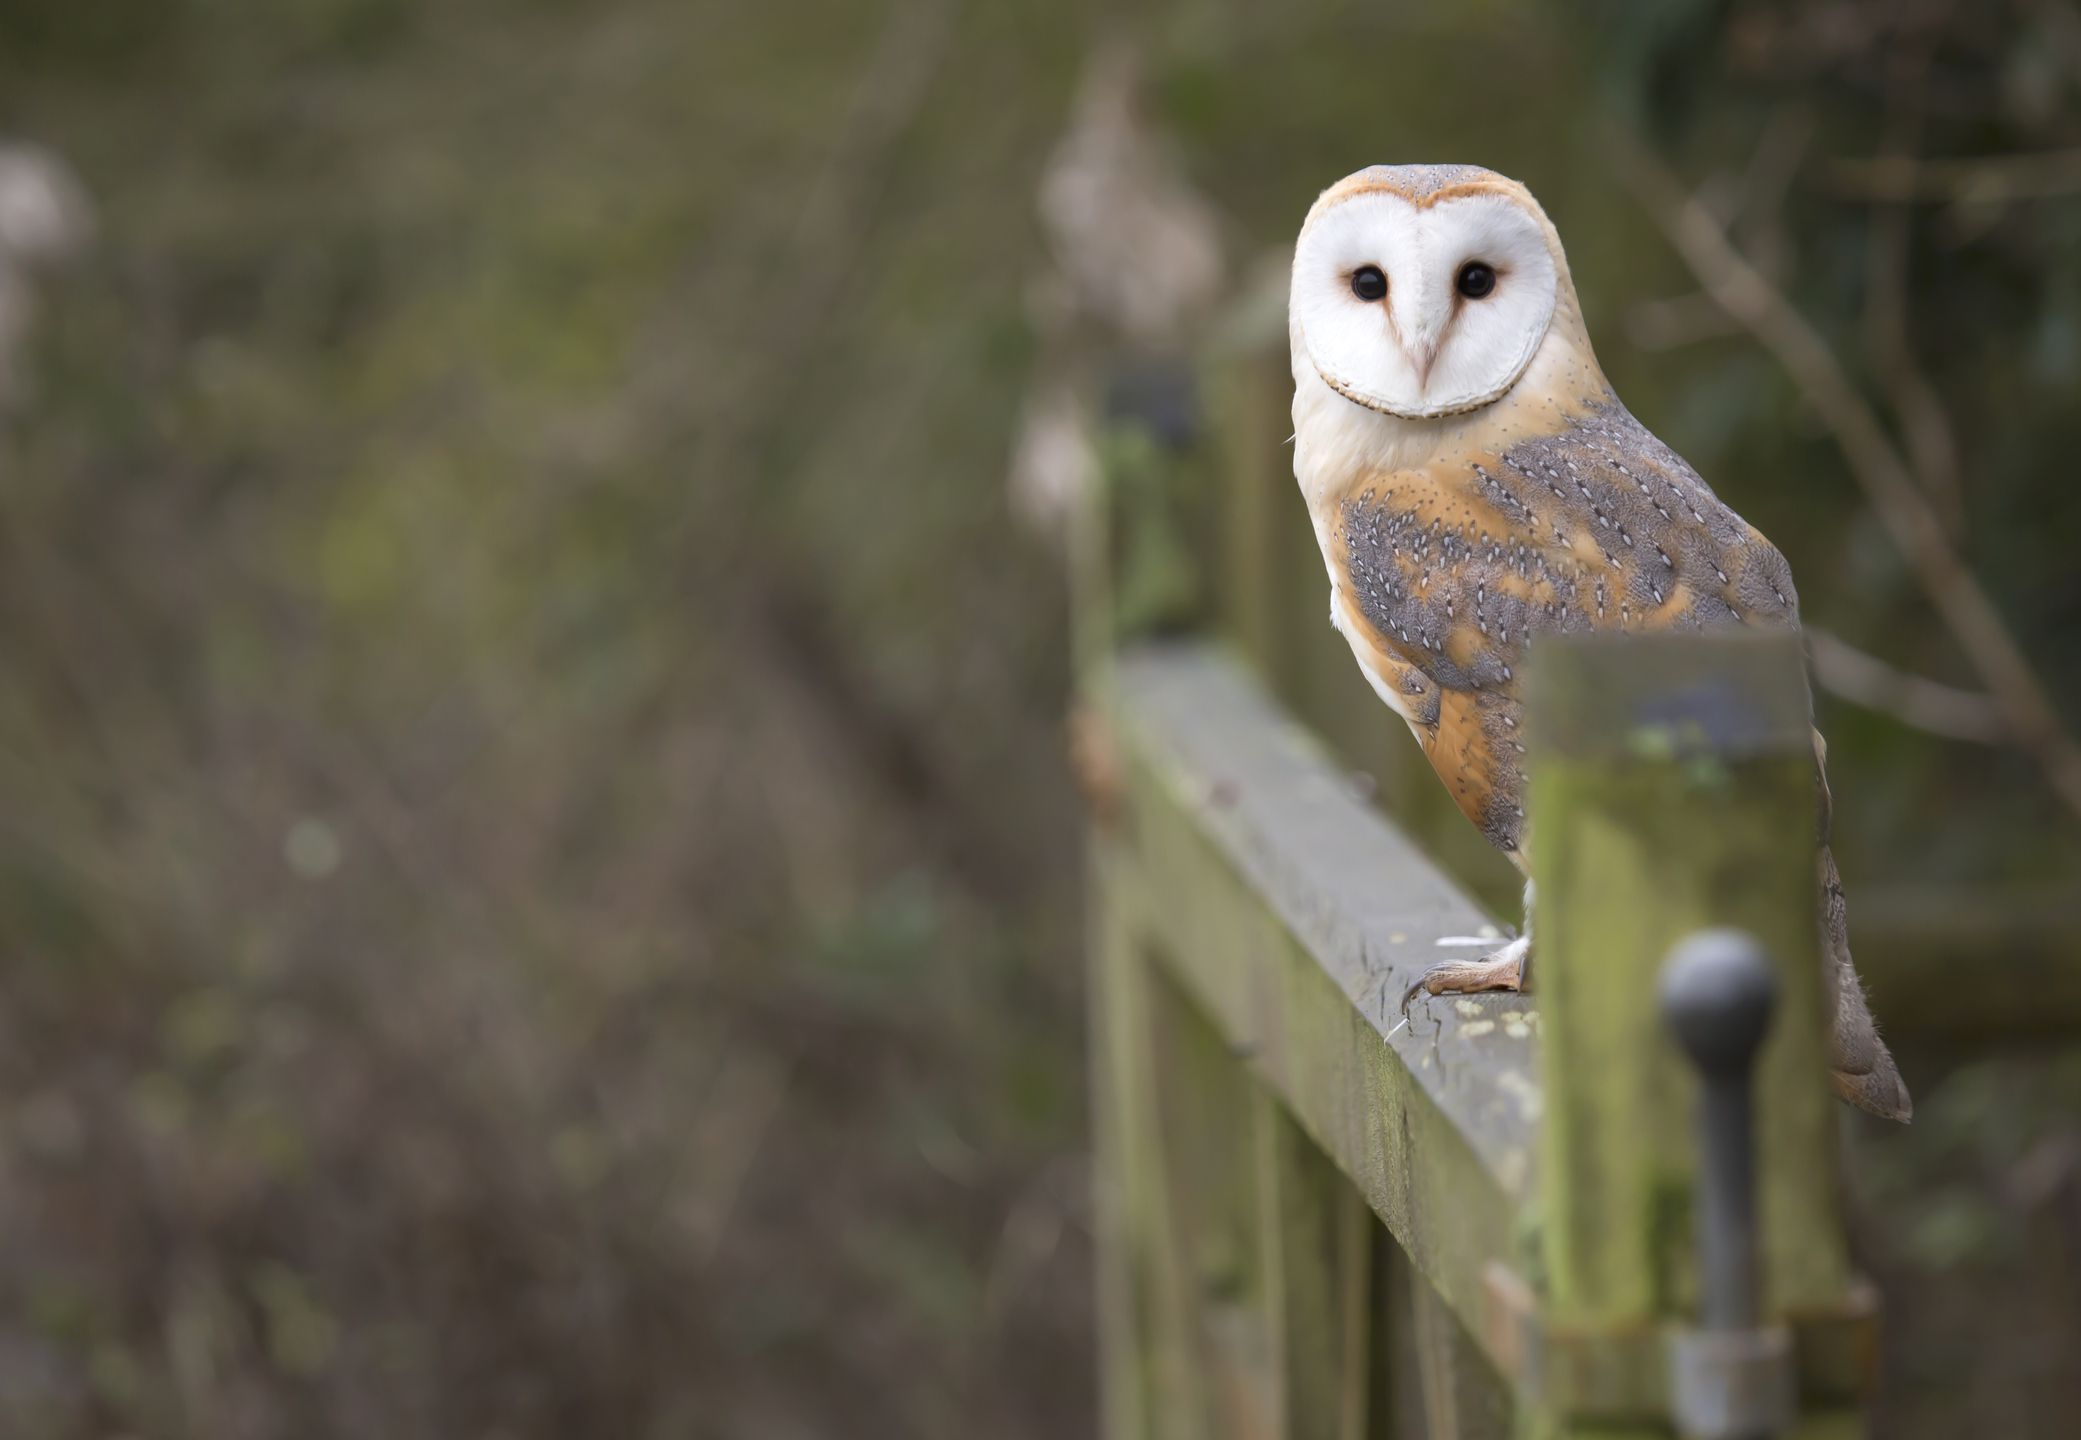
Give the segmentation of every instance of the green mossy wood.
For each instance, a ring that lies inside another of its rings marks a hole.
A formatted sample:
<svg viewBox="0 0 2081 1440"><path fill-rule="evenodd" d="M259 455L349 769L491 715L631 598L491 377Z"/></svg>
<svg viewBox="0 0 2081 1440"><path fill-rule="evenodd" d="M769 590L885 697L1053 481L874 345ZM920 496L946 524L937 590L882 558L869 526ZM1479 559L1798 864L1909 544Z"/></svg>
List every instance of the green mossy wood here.
<svg viewBox="0 0 2081 1440"><path fill-rule="evenodd" d="M1555 1329L1617 1334L1681 1321L1697 1311L1692 1192L1697 1147L1695 1075L1671 1041L1656 1002L1660 966L1680 938L1706 927L1737 926L1757 935L1779 969L1781 1002L1757 1069L1759 1178L1766 1314L1841 1314L1855 1299L1836 1192L1837 1112L1825 1075L1815 847L1816 789L1806 681L1796 635L1619 637L1549 644L1530 677L1537 906L1534 980L1543 1037L1542 1205L1547 1322ZM1651 1435L1665 1432L1648 1426L1566 1429L1568 1435ZM1824 1414L1795 1434L1852 1434ZM1817 1373L1810 1390L1839 1382Z"/></svg>
<svg viewBox="0 0 2081 1440"><path fill-rule="evenodd" d="M1095 505L1077 567L1084 696L1102 718L1118 791L1093 833L1094 1062L1106 1417L1111 1436L1444 1437L1667 1435L1663 1335L1693 1311L1691 1078L1662 1031L1654 1000L1657 969L1675 939L1702 925L1738 923L1760 935L1784 970L1785 997L1762 1063L1761 1148L1768 1311L1794 1325L1804 1401L1801 1437L1855 1434L1868 1342L1834 1198L1834 1108L1821 1069L1812 758L1796 639L1682 636L1655 646L1554 646L1542 656L1533 788L1541 887L1534 1004L1511 994L1422 1002L1399 1028L1398 998L1452 937L1481 934L1489 919L1440 869L1427 825L1420 844L1390 824L1280 701L1331 670L1279 648L1320 574L1287 555L1225 556L1248 586L1207 596L1253 664L1206 640L1119 646L1109 556L1134 555L1131 512ZM1239 462L1226 504L1234 521L1263 514ZM1368 695L1364 710L1387 740L1407 746Z"/></svg>

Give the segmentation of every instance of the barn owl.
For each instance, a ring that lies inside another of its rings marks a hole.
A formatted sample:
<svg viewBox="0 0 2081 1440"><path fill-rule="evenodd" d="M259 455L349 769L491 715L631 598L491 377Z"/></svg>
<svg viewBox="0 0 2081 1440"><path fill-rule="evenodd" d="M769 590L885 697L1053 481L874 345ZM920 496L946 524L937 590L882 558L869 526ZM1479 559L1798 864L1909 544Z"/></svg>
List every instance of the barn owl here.
<svg viewBox="0 0 2081 1440"><path fill-rule="evenodd" d="M1329 575L1332 618L1374 690L1405 721L1465 816L1527 873L1521 662L1532 637L1555 632L1797 626L1797 598L1786 559L1621 405L1595 359L1557 230L1524 186L1480 167L1413 165L1363 169L1325 190L1308 214L1295 247L1289 301L1295 468ZM1824 837L1819 863L1834 1088L1848 1101L1881 1116L1906 1120L1912 1103L1872 1019L1848 950L1843 892ZM1412 993L1521 988L1531 956L1532 894L1522 935L1489 957L1434 966Z"/></svg>

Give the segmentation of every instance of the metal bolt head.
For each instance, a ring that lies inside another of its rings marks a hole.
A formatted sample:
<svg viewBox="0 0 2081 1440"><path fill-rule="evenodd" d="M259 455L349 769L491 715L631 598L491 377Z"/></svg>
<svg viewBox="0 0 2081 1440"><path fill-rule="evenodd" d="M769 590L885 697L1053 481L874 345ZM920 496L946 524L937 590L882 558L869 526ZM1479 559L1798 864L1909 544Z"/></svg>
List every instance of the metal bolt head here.
<svg viewBox="0 0 2081 1440"><path fill-rule="evenodd" d="M1663 1016L1680 1045L1704 1074L1716 1076L1742 1073L1751 1065L1768 1031L1777 996L1777 978L1765 950L1753 936L1733 928L1702 931L1684 939L1672 951L1661 972L1660 999Z"/></svg>

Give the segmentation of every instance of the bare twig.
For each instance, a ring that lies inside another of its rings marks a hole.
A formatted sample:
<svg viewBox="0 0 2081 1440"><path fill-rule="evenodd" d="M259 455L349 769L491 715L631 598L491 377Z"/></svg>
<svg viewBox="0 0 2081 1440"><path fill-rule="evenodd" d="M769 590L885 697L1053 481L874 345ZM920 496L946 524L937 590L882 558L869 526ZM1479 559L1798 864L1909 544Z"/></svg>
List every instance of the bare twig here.
<svg viewBox="0 0 2081 1440"><path fill-rule="evenodd" d="M1872 217L1868 246L1865 341L1869 363L1886 386L1889 406L1904 437L1916 477L1954 539L1963 529L1964 513L1955 436L1940 395L1916 363L1908 319L1910 205L1883 204ZM1921 128L1921 113L1914 100L1927 69L1926 53L1904 53L1894 67L1889 88L1884 154L1892 162L1913 162Z"/></svg>
<svg viewBox="0 0 2081 1440"><path fill-rule="evenodd" d="M1837 159L1827 167L1825 184L1833 192L1850 198L1896 203L1912 202L1995 205L2081 193L2081 147L2069 149L1995 157L1927 159L1885 154L1864 158Z"/></svg>
<svg viewBox="0 0 2081 1440"><path fill-rule="evenodd" d="M1735 238L1757 270L1774 279L1784 271L1791 249L1782 217L1783 207L1811 141L1814 120L1801 106L1780 105L1767 123L1744 172L1738 178L1723 173L1709 178L1692 193ZM1695 290L1679 296L1647 299L1628 307L1623 317L1629 338L1637 347L1652 351L1672 350L1741 333L1742 327L1708 294Z"/></svg>
<svg viewBox="0 0 2081 1440"><path fill-rule="evenodd" d="M1614 145L1632 187L1707 292L1779 362L1826 425L1890 536L1910 562L1919 582L2004 713L2012 739L2041 765L2058 797L2081 817L2081 750L1989 596L1956 554L1935 509L1913 479L1912 470L1828 345L1785 295L1736 250L1718 220L1686 196L1665 165L1630 134L1619 134Z"/></svg>
<svg viewBox="0 0 2081 1440"><path fill-rule="evenodd" d="M1701 342L1740 333L1740 328L1710 296L1699 291L1678 296L1644 299L1628 306L1621 317L1629 340L1639 349L1657 352L1682 348Z"/></svg>
<svg viewBox="0 0 2081 1440"><path fill-rule="evenodd" d="M783 1112L794 1075L793 1058L756 1045L740 1045L728 1050L703 1104L696 1112L692 1151L697 1161L691 1191L681 1203L679 1219L691 1232L696 1253L704 1266L713 1260L725 1240L736 1213L739 1197L764 1141Z"/></svg>
<svg viewBox="0 0 2081 1440"><path fill-rule="evenodd" d="M1948 738L1993 745L2007 743L2011 733L2000 708L1986 693L1948 685L1906 672L1851 645L1829 631L1806 626L1816 684L1822 689L1854 704L1891 715L1911 727Z"/></svg>
<svg viewBox="0 0 2081 1440"><path fill-rule="evenodd" d="M739 596L752 661L768 668L768 680L786 686L804 701L804 714L822 727L825 751L850 763L899 813L910 819L923 843L937 851L947 873L987 903L1002 905L1020 894L1026 879L1018 860L1007 851L986 805L980 805L931 745L928 725L883 688L846 644L822 591L808 580L776 574L760 592Z"/></svg>
<svg viewBox="0 0 2081 1440"><path fill-rule="evenodd" d="M1915 477L1950 534L1956 537L1964 528L1964 510L1956 436L1940 393L1915 361L1905 311L1904 211L1895 208L1874 226L1873 251L1892 246L1900 257L1890 273L1876 268L1883 263L1875 253L1874 285L1898 286L1890 295L1875 294L1870 328L1873 362L1887 389L1889 406L1905 439Z"/></svg>
<svg viewBox="0 0 2081 1440"><path fill-rule="evenodd" d="M1785 202L1808 152L1815 128L1812 114L1802 106L1787 103L1776 108L1757 143L1741 185L1739 208L1724 223L1744 252L1763 274L1775 279L1783 274L1791 258L1790 238L1783 220Z"/></svg>
<svg viewBox="0 0 2081 1440"><path fill-rule="evenodd" d="M812 362L870 254L868 242L893 193L885 181L896 154L926 105L949 56L963 0L912 0L891 8L876 43L864 54L854 89L825 158L795 187L801 197L791 229L781 238L758 234L753 243L782 260L768 272L784 276L784 284L759 292L770 297L749 313L756 334L747 333L735 365L702 372L699 385L689 386L685 366L684 309L674 303L661 306L653 353L638 372L652 376L637 399L644 408L677 417L689 441L688 474L729 474L755 467L758 454L800 416L802 371ZM674 532L684 533L700 522L701 487L690 487ZM686 267L690 283L714 271L716 256L706 247ZM701 401L687 414L690 393Z"/></svg>

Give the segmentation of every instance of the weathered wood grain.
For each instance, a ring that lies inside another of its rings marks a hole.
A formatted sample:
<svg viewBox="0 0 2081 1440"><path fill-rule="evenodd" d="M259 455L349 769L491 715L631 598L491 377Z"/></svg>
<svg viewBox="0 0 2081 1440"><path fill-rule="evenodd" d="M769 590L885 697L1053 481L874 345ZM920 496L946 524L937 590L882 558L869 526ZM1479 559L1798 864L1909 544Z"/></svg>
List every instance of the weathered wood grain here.
<svg viewBox="0 0 2081 1440"><path fill-rule="evenodd" d="M1421 1414L1426 1430L1473 1439L1506 1431L1517 1408L1529 1434L1645 1436L1663 1399L1659 1337L1691 1301L1686 1091L1652 1013L1654 967L1680 933L1753 906L1756 930L1813 981L1812 853L1813 800L1803 680L1783 649L1687 637L1662 650L1587 649L1552 674L1539 704L1547 742L1533 803L1545 895L1534 985L1557 988L1563 1055L1539 1053L1540 1015L1520 996L1422 1002L1405 1028L1397 1002L1427 966L1503 938L1444 870L1476 839L1464 824L1444 833L1426 800L1444 800L1364 687L1310 598L1316 566L1305 525L1277 523L1285 487L1250 462L1277 424L1262 363L1246 357L1225 378L1230 424L1254 439L1227 456L1213 604L1249 659L1188 639L1120 649L1104 520L1078 545L1081 687L1109 735L1115 794L1096 833L1094 998L1108 1351L1106 1415L1113 1436L1343 1436L1393 1434ZM1817 987L1807 984L1773 1045L1766 1099L1765 1223L1787 1239L1772 1250L1770 1303L1780 1311L1845 1312L1852 1283L1832 1202L1832 1114L1818 1075ZM1815 1369L1833 1403L1855 1387L1855 1326L1825 1331ZM1369 1211L1385 1228L1407 1303L1384 1304ZM1323 747L1364 758L1379 786L1363 787ZM1802 1435L1846 1434L1853 1414L1817 1415ZM1320 740L1288 719L1289 705L1325 725ZM1378 800L1415 828L1420 841L1380 817Z"/></svg>
<svg viewBox="0 0 2081 1440"><path fill-rule="evenodd" d="M1543 1033L1542 1230L1547 1324L1605 1334L1651 1331L1694 1315L1695 1075L1670 1041L1656 999L1661 965L1678 940L1704 927L1737 926L1756 934L1780 971L1780 1004L1757 1071L1757 1131L1765 1313L1779 1316L1845 1308L1854 1284L1835 1187L1837 1116L1826 1078L1816 859L1817 798L1806 684L1796 635L1736 634L1548 641L1530 674L1536 949L1533 974ZM1553 1435L1613 1437L1664 1434L1652 1421L1615 1416L1610 1424L1555 1426ZM1851 1417L1821 1413L1793 1432L1801 1436L1840 1435Z"/></svg>
<svg viewBox="0 0 2081 1440"><path fill-rule="evenodd" d="M1114 677L1127 795L1120 835L1101 843L1106 895L1128 933L1143 935L1224 1040L1349 1179L1465 1327L1480 1327L1486 1265L1512 1258L1515 1215L1529 1191L1538 1106L1535 1045L1520 1002L1505 996L1426 1004L1397 1035L1398 998L1428 964L1467 947L1440 948L1439 938L1495 934L1486 917L1363 801L1311 741L1290 726L1237 665L1213 647L1186 644L1122 656Z"/></svg>
<svg viewBox="0 0 2081 1440"><path fill-rule="evenodd" d="M1645 1437L1664 1399L1659 1336L1691 1309L1689 1075L1662 1033L1652 998L1660 960L1677 937L1704 924L1739 923L1761 935L1785 968L1788 1000L1765 1057L1761 1131L1769 1309L1797 1320L1855 1314L1858 1301L1834 1196L1834 1105L1822 1083L1812 857L1814 793L1796 654L1775 642L1715 654L1696 637L1619 656L1601 649L1559 674L1534 784L1542 870L1535 1000L1501 995L1421 1003L1405 1029L1396 1002L1451 937L1479 937L1488 921L1218 646L1183 641L1121 654L1109 674L1122 803L1096 840L1102 1240L1127 1282L1108 1282L1108 1332L1135 1350L1106 1364L1113 1435L1393 1435L1413 1408L1465 1438L1504 1433L1513 1407L1504 1380L1530 1386L1518 1403L1560 1406L1544 1434ZM1851 1435L1862 1329L1803 1329L1803 1376L1817 1400L1800 1436ZM1357 1196L1406 1259L1412 1304L1385 1304ZM1499 1323L1497 1276L1520 1275L1513 1302Z"/></svg>

